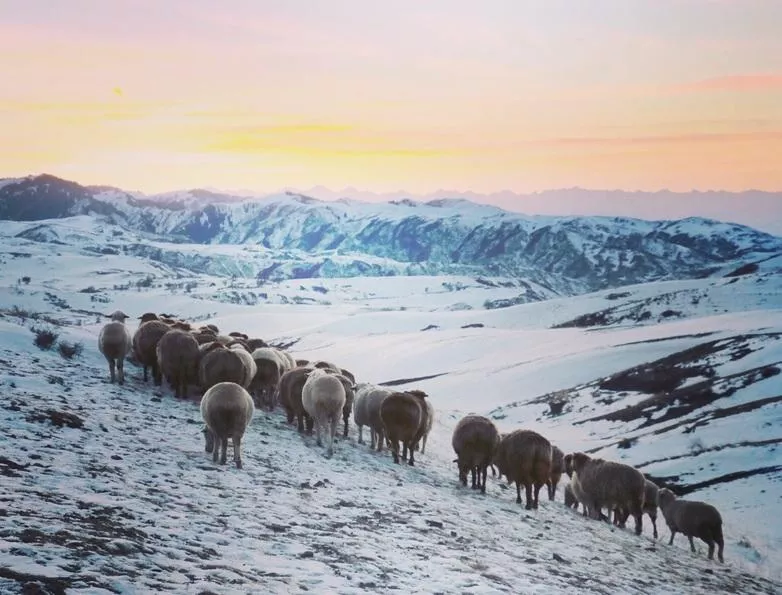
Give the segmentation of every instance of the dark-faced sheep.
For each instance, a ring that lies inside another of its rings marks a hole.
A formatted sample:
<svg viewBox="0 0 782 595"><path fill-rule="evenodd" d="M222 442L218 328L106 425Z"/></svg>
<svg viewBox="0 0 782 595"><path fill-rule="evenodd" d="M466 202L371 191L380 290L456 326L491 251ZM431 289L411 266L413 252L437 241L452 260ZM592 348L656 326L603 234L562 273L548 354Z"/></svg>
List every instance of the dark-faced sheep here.
<svg viewBox="0 0 782 595"><path fill-rule="evenodd" d="M148 376L148 368L151 368L155 385L160 385L162 381L162 377L157 357L157 346L162 337L171 329L168 325L159 320L154 319L142 323L135 332L132 339L133 350L136 361L143 367L143 378L146 383Z"/></svg>
<svg viewBox="0 0 782 595"><path fill-rule="evenodd" d="M216 342L212 345L208 344L203 344L198 369L198 379L202 390L206 391L220 382L232 382L241 385L246 373L245 365L240 356L234 351L226 348Z"/></svg>
<svg viewBox="0 0 782 595"><path fill-rule="evenodd" d="M328 441L327 452L329 456L333 455L333 444L339 420L341 416L346 399L344 386L338 377L323 370L314 369L309 372L307 379L302 390L302 403L304 408L313 420L316 432L318 446L322 445L321 432L326 431Z"/></svg>
<svg viewBox="0 0 782 595"><path fill-rule="evenodd" d="M562 475L564 470L564 452L556 446L552 446L552 463L550 477L547 483L549 501L553 501L555 498L555 494Z"/></svg>
<svg viewBox="0 0 782 595"><path fill-rule="evenodd" d="M525 487L526 503L525 508L529 510L538 508L539 500L539 490L549 481L552 461L552 447L548 440L536 432L528 430L516 430L502 437L495 452L494 461L500 477L504 475L507 479L508 483L515 482L517 494L516 502L521 504L521 485Z"/></svg>
<svg viewBox="0 0 782 595"><path fill-rule="evenodd" d="M495 450L499 440L499 434L497 428L491 420L483 416L475 415L464 416L457 424L452 435L452 446L457 455L457 462L460 482L465 486L467 485L467 473L471 472L472 489L480 489L483 494L486 490L487 471L492 462Z"/></svg>
<svg viewBox="0 0 782 595"><path fill-rule="evenodd" d="M302 391L308 376L312 369L307 367L298 367L286 372L280 378L278 394L280 404L286 412L288 423L293 423L296 418L298 430L302 434L305 430L305 422L307 433L311 432L313 425L312 419L304 409L302 401Z"/></svg>
<svg viewBox="0 0 782 595"><path fill-rule="evenodd" d="M263 347L268 347L268 343L260 338L251 338L246 341L248 349L251 353L256 349Z"/></svg>
<svg viewBox="0 0 782 595"><path fill-rule="evenodd" d="M254 412L254 405L248 392L238 384L229 382L221 382L211 387L202 398L200 406L202 417L206 425L205 434L206 443L205 451L213 453L213 461L217 463L219 455L221 464L225 464L227 460L227 446L228 438L232 439L234 454L234 460L237 468L242 469L241 450L241 442L244 434L252 419Z"/></svg>
<svg viewBox="0 0 782 595"><path fill-rule="evenodd" d="M187 397L187 386L191 383L196 383L200 353L198 344L194 337L188 331L177 329L172 329L159 340L156 350L157 357L161 372L167 378L175 392L175 397L182 398Z"/></svg>
<svg viewBox="0 0 782 595"><path fill-rule="evenodd" d="M626 510L635 518L635 533L639 536L642 532L642 522L645 488L645 479L642 473L629 465L596 459L591 459L588 455L579 452L572 455L573 472L584 497L582 501L592 518L600 519L604 507L611 511L618 509Z"/></svg>
<svg viewBox="0 0 782 595"><path fill-rule="evenodd" d="M703 502L678 499L672 491L666 488L658 490L658 500L660 509L671 532L669 545L672 545L676 533L680 532L687 536L692 552L696 552L693 539L696 536L709 546L708 559L713 560L715 544L718 548L718 560L723 563L724 540L721 515L715 507Z"/></svg>
<svg viewBox="0 0 782 595"><path fill-rule="evenodd" d="M383 425L384 433L391 445L394 463L400 464L400 442L404 449L403 456L409 452L408 464L414 466L414 447L418 438L420 438L426 408L423 397L409 392L393 392L384 399L380 408L380 415Z"/></svg>
<svg viewBox="0 0 782 595"><path fill-rule="evenodd" d="M124 362L132 347L132 339L129 331L124 323L128 316L121 311L117 310L110 315L111 321L101 329L98 341L100 353L108 360L111 384L118 380L119 385L124 385Z"/></svg>
<svg viewBox="0 0 782 595"><path fill-rule="evenodd" d="M277 349L267 347L264 347L253 350L252 357L256 366L256 372L250 386L250 391L254 396L259 407L263 407L271 411L273 410L275 405L274 396L280 380L283 370L283 364Z"/></svg>

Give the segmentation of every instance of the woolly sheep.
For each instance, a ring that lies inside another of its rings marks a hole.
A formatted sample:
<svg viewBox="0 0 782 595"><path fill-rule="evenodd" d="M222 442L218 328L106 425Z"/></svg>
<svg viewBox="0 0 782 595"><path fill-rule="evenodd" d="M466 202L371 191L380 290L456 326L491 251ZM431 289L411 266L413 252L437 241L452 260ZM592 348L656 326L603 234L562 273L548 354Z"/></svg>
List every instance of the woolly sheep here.
<svg viewBox="0 0 782 595"><path fill-rule="evenodd" d="M329 456L333 455L333 445L337 427L346 399L345 390L341 381L333 375L329 374L324 370L315 369L310 371L302 390L302 403L304 408L313 419L317 437L318 446L322 445L321 433L326 430L328 442L327 451Z"/></svg>
<svg viewBox="0 0 782 595"><path fill-rule="evenodd" d="M658 531L656 526L658 503L658 486L646 478L645 483L644 501L643 512L649 516L653 526L653 538L658 539ZM618 518L617 525L624 528L629 512L623 509L615 511Z"/></svg>
<svg viewBox="0 0 782 595"><path fill-rule="evenodd" d="M254 396L259 407L262 406L271 411L273 410L275 405L274 398L274 392L279 383L283 370L283 364L277 349L266 347L261 347L253 351L251 356L256 365L256 372L251 383L251 392Z"/></svg>
<svg viewBox="0 0 782 595"><path fill-rule="evenodd" d="M147 312L138 317L140 321L139 325L149 321L155 320L159 320L157 314L151 312Z"/></svg>
<svg viewBox="0 0 782 595"><path fill-rule="evenodd" d="M629 511L635 520L635 533L639 536L642 532L642 521L645 487L645 479L642 473L629 465L596 459L592 459L584 453L574 453L572 459L572 468L585 498L583 502L592 517L596 519L601 518L601 508L606 507L610 510L620 509Z"/></svg>
<svg viewBox="0 0 782 595"><path fill-rule="evenodd" d="M366 397L366 412L371 435L370 449L374 449L379 452L382 450L385 439L385 431L382 419L380 413L382 404L387 397L395 391L384 387L378 386L369 391Z"/></svg>
<svg viewBox="0 0 782 595"><path fill-rule="evenodd" d="M268 347L267 342L262 339L258 338L251 338L246 341L248 349L251 353L256 349L263 347Z"/></svg>
<svg viewBox="0 0 782 595"><path fill-rule="evenodd" d="M424 401L425 409L424 414L424 418L420 432L421 454L425 454L425 449L428 437L432 427L434 419L434 408L431 402L428 399ZM419 440L416 440L415 448L418 449ZM409 391L412 392L423 392L421 391ZM427 396L424 392L424 396Z"/></svg>
<svg viewBox="0 0 782 595"><path fill-rule="evenodd" d="M310 361L306 359L295 359L296 365L298 367L305 367L309 365Z"/></svg>
<svg viewBox="0 0 782 595"><path fill-rule="evenodd" d="M280 357L280 361L282 362L284 371L291 370L296 367L296 361L294 357L289 353L286 350L277 348L277 351Z"/></svg>
<svg viewBox="0 0 782 595"><path fill-rule="evenodd" d="M480 489L483 494L486 490L487 469L491 464L499 438L499 433L493 422L484 416L474 415L467 415L460 420L455 427L452 437L452 446L457 455L456 462L458 466L459 480L465 487L467 483L467 472L471 472L472 489Z"/></svg>
<svg viewBox="0 0 782 595"><path fill-rule="evenodd" d="M697 537L709 546L708 559L713 560L715 545L718 546L718 558L720 562L724 562L723 554L724 544L721 515L715 507L703 502L678 499L672 491L666 488L658 490L658 500L660 509L671 532L669 545L672 545L676 533L680 532L687 536L693 553L695 549L693 538Z"/></svg>
<svg viewBox="0 0 782 595"><path fill-rule="evenodd" d="M368 404L367 397L370 391L377 387L369 383L360 383L355 386L354 410L353 410L354 422L358 430L358 443L363 445L363 426L369 425Z"/></svg>
<svg viewBox="0 0 782 595"><path fill-rule="evenodd" d="M253 357L246 349L246 348L237 344L234 344L229 348L240 356L244 365L245 373L243 380L240 384L246 389L250 389L249 388L256 375L257 369L256 363Z"/></svg>
<svg viewBox="0 0 782 595"><path fill-rule="evenodd" d="M353 410L355 397L354 382L340 373L332 373L343 385L346 396L346 400L343 409L342 414L344 425L343 437L347 439L349 431L349 420Z"/></svg>
<svg viewBox="0 0 782 595"><path fill-rule="evenodd" d="M354 374L348 370L344 368L340 368L339 370L340 374L344 376L354 385L356 384L356 379Z"/></svg>
<svg viewBox="0 0 782 595"><path fill-rule="evenodd" d="M539 491L549 480L552 461L552 448L548 440L538 433L528 430L516 430L502 437L495 452L494 462L497 467L499 476L506 476L508 483L515 482L517 494L516 502L521 504L521 486L525 486L526 498L525 508L529 510L538 508L539 500Z"/></svg>
<svg viewBox="0 0 782 595"><path fill-rule="evenodd" d="M380 408L380 415L383 425L385 435L391 446L394 463L399 464L400 460L399 446L401 441L404 450L401 457L406 458L409 452L408 464L414 466L414 448L417 438L420 438L422 425L425 424L425 415L426 407L424 402L425 394L419 391L414 392L394 392L384 399Z"/></svg>
<svg viewBox="0 0 782 595"><path fill-rule="evenodd" d="M583 516L588 516L588 512L586 506L586 495L580 485L578 480L578 476L574 474L573 461L573 454L569 454L564 456L563 462L565 471L570 479L570 483L566 487L575 499L576 504L575 508L578 509L578 504L582 504L582 512Z"/></svg>
<svg viewBox="0 0 782 595"><path fill-rule="evenodd" d="M234 351L226 348L215 342L214 346L207 344L202 346L201 356L198 367L198 379L202 390L206 391L220 382L232 382L241 385L246 373L246 368L240 356Z"/></svg>
<svg viewBox="0 0 782 595"><path fill-rule="evenodd" d="M298 430L302 434L305 430L305 421L308 434L312 431L313 423L312 419L304 409L302 402L302 392L303 388L311 369L307 367L297 367L286 372L280 377L279 388L279 400L280 404L286 412L288 423L292 423L296 417Z"/></svg>
<svg viewBox="0 0 782 595"><path fill-rule="evenodd" d="M187 384L196 382L199 359L200 355L198 343L190 333L184 330L172 328L159 341L156 348L157 359L162 373L167 378L175 392L175 397L182 398L187 397Z"/></svg>
<svg viewBox="0 0 782 595"><path fill-rule="evenodd" d="M152 373L155 385L160 385L162 381L162 377L157 357L157 345L161 338L171 329L168 325L159 320L154 319L142 323L135 332L132 339L133 350L136 361L143 367L143 378L145 382L148 380L148 368L152 368Z"/></svg>
<svg viewBox="0 0 782 595"><path fill-rule="evenodd" d="M252 419L254 412L254 405L248 392L238 384L230 382L221 382L211 387L202 397L200 407L202 417L206 425L205 434L206 445L205 450L213 454L213 462L217 462L219 454L221 464L225 464L227 459L227 447L228 437L232 439L234 454L234 460L237 468L242 469L241 450L241 442L244 434Z"/></svg>
<svg viewBox="0 0 782 595"><path fill-rule="evenodd" d="M124 362L126 357L132 349L132 338L129 331L124 323L128 316L123 312L118 310L109 315L112 322L107 323L101 330L98 339L99 349L108 362L111 383L118 381L119 385L124 385Z"/></svg>
<svg viewBox="0 0 782 595"><path fill-rule="evenodd" d="M552 465L549 479L547 483L549 501L554 501L557 488L564 470L564 452L556 446L552 446Z"/></svg>

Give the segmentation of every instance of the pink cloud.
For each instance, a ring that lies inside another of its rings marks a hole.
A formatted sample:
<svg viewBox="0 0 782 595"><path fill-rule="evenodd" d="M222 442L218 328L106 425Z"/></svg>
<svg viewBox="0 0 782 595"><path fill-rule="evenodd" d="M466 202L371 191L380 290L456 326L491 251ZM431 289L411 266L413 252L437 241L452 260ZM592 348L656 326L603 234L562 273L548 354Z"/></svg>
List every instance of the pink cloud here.
<svg viewBox="0 0 782 595"><path fill-rule="evenodd" d="M748 92L776 90L782 90L782 74L769 73L765 74L754 74L732 75L708 78L693 82L672 85L667 89L677 92L710 92L715 91Z"/></svg>
<svg viewBox="0 0 782 595"><path fill-rule="evenodd" d="M617 137L567 137L550 139L539 141L535 144L557 146L579 146L584 145L607 146L658 145L697 143L720 143L742 141L773 141L782 140L782 130L765 131L716 133L692 133L673 135L661 135Z"/></svg>

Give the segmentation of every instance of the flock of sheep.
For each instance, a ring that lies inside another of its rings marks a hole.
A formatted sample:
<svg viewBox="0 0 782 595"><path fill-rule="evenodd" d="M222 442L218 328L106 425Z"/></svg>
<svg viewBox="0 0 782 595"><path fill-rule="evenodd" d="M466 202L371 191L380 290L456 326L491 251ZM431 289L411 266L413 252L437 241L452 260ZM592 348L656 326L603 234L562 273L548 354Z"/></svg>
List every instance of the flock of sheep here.
<svg viewBox="0 0 782 595"><path fill-rule="evenodd" d="M318 446L322 446L325 432L328 455L333 455L334 440L340 420L344 422L343 437L347 437L351 413L358 430L358 442L363 444L363 426L370 429L370 449L380 451L389 446L395 463L405 460L413 466L416 450L424 453L435 412L425 392L419 390L399 391L368 383L357 383L352 372L325 361L296 360L288 352L238 332L222 335L213 324L193 329L189 323L153 313L143 314L133 336L125 325L127 315L117 310L100 332L99 349L108 360L111 382L124 383L124 360L131 356L143 370L145 382L150 368L156 385L165 377L178 397L186 397L188 385L198 385L203 392L199 406L205 425L206 452L212 453L214 462L226 463L229 437L232 441L235 465L241 469L241 441L257 406L272 410L279 404L286 412L289 425L295 422L300 433L316 431ZM660 488L630 465L593 458L581 452L566 455L537 432L522 429L501 435L492 421L484 416L467 415L457 423L452 438L460 482L465 486L470 473L472 488L485 493L488 469L516 485L516 503L522 503L521 488L525 489L526 509L537 509L539 492L544 485L552 501L563 472L571 478L564 490L565 506L577 508L582 505L584 515L623 527L632 514L637 535L642 534L642 516L648 513L658 538L656 522L658 506L671 532L670 545L678 531L687 536L693 553L695 536L707 543L711 560L717 547L718 558L722 563L724 544L721 515L707 503L678 499L670 489Z"/></svg>

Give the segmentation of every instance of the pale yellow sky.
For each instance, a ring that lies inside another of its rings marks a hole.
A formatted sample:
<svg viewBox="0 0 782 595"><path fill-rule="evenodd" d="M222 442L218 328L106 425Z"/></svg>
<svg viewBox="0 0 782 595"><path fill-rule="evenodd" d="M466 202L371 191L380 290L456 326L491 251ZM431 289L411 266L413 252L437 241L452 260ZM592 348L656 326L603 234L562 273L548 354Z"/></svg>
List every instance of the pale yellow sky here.
<svg viewBox="0 0 782 595"><path fill-rule="evenodd" d="M0 0L0 178L47 172L85 183L109 184L151 192L201 186L271 190L285 186L353 186L378 191L405 189L415 193L447 188L485 192L502 189L525 191L572 186L635 189L782 189L782 2L771 0L592 0L401 1L390 3L356 0L228 1L219 5L205 0L154 2L150 0Z"/></svg>

